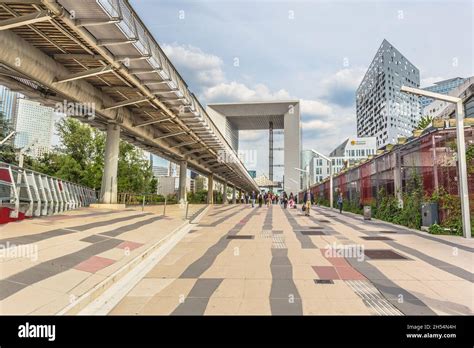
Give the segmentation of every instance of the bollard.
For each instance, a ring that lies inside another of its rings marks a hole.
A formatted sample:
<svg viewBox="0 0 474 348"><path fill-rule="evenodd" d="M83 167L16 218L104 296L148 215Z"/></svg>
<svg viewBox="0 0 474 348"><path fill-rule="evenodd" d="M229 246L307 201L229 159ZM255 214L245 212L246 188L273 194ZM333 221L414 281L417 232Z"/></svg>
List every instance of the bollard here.
<svg viewBox="0 0 474 348"><path fill-rule="evenodd" d="M166 216L166 211L167 199L165 196L164 208L163 212L163 216Z"/></svg>
<svg viewBox="0 0 474 348"><path fill-rule="evenodd" d="M145 195L143 195L142 206L142 211L144 211L145 201Z"/></svg>
<svg viewBox="0 0 474 348"><path fill-rule="evenodd" d="M189 203L187 202L186 204L186 208L185 219L189 218L188 217L188 213Z"/></svg>

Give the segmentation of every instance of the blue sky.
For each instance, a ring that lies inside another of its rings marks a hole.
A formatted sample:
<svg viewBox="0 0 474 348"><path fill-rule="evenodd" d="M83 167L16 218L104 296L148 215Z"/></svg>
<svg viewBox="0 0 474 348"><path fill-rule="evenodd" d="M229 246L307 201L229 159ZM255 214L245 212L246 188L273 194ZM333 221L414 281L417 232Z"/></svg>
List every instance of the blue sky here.
<svg viewBox="0 0 474 348"><path fill-rule="evenodd" d="M132 5L202 103L215 102L266 100L298 98L302 104L303 147L312 148L328 153L346 138L355 135L356 126L355 107L355 90L384 37L421 70L422 87L435 81L456 76L474 76L474 57L473 32L474 0L428 1L343 1L207 0L131 0ZM241 132L241 150L258 149L256 170L260 173L268 171L268 139L265 132ZM276 178L282 173L276 168Z"/></svg>

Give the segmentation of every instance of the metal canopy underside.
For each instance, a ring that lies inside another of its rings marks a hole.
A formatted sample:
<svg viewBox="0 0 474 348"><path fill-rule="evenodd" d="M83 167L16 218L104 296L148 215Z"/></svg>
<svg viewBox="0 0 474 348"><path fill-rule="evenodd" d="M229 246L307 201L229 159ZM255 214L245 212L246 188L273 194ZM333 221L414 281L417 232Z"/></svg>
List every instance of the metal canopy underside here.
<svg viewBox="0 0 474 348"><path fill-rule="evenodd" d="M2 20L20 22L19 26L0 31L0 40L13 41L11 33L25 40L32 48L27 50L28 62L35 58L42 64L60 64L56 70L59 76L46 76L46 72L15 64L2 53L0 57L0 83L48 105L53 105L58 102L67 101L86 103L93 100L80 99L84 90L90 94L90 88L96 90L92 94L96 100L95 118L78 118L82 121L104 130L108 122L121 124L122 138L150 152L176 162L186 159L190 168L202 174L214 174L217 180L226 181L244 190L255 190L257 186L240 160L194 96L188 89L186 84L127 1L115 0L80 1L76 0L40 1L23 1L0 3L0 29ZM21 25L21 18L32 18L31 14L49 13L50 19ZM220 162L222 152L232 161ZM195 158L205 154L210 156L203 162ZM23 43L17 40L19 49L24 47ZM41 54L45 55L49 59L42 59ZM32 47L39 49L38 54Z"/></svg>

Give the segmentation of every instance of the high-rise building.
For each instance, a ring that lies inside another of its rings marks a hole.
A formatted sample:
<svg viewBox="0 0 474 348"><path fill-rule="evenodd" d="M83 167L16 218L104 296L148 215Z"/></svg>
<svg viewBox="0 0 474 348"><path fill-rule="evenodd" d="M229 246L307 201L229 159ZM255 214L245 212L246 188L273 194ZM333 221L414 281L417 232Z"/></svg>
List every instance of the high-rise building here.
<svg viewBox="0 0 474 348"><path fill-rule="evenodd" d="M465 80L464 78L458 77L453 78L441 81L435 82L434 85L422 89L424 90L442 94L448 94L452 90L461 85ZM434 101L432 98L424 97L426 96L420 96L420 103L422 110Z"/></svg>
<svg viewBox="0 0 474 348"><path fill-rule="evenodd" d="M12 91L5 87L0 85L0 113L4 114L5 119L11 122L14 124L16 116L17 106L17 99L18 93Z"/></svg>
<svg viewBox="0 0 474 348"><path fill-rule="evenodd" d="M37 102L22 98L18 98L18 107L15 125L16 134L14 143L15 147L20 148L32 145L32 146L29 152L32 157L39 157L44 153L50 151L53 132L53 128L54 112L53 108L44 106Z"/></svg>
<svg viewBox="0 0 474 348"><path fill-rule="evenodd" d="M417 96L401 92L399 88L403 85L419 88L420 80L419 70L392 45L384 39L368 69L356 93L357 127L357 137L376 137L376 147L380 148L390 143L396 143L398 137L409 137L421 118L420 104Z"/></svg>

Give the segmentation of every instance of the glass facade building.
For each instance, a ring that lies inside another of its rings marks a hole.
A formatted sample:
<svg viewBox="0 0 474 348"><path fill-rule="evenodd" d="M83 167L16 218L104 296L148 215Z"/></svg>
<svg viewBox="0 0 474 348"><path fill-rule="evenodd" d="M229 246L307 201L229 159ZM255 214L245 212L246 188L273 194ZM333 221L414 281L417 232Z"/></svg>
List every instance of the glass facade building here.
<svg viewBox="0 0 474 348"><path fill-rule="evenodd" d="M18 94L5 87L0 85L0 113L4 114L5 119L9 121L13 124L15 121L15 117L16 115Z"/></svg>
<svg viewBox="0 0 474 348"><path fill-rule="evenodd" d="M441 81L434 83L434 85L422 89L428 91L443 94L448 94L452 90L461 85L466 79L459 77L450 79ZM432 98L424 97L426 96L420 96L420 103L422 110L434 101Z"/></svg>

